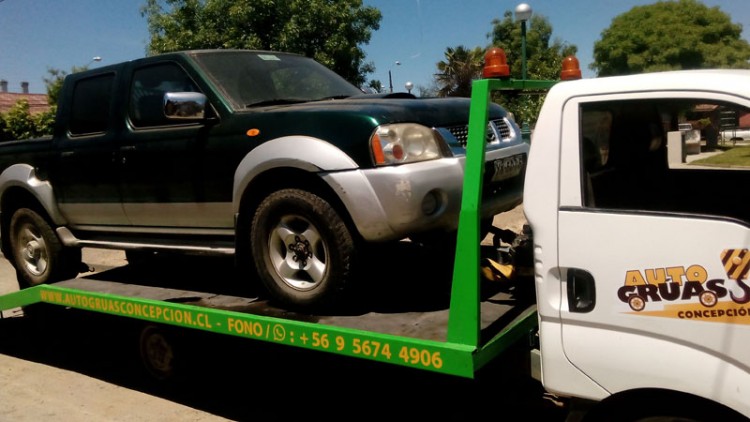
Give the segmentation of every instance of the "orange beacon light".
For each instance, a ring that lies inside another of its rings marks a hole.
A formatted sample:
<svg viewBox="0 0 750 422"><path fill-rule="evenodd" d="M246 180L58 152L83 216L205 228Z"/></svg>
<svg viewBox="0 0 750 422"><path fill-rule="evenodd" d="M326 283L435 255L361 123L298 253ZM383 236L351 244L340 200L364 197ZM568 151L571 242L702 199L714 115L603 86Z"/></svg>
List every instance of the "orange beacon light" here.
<svg viewBox="0 0 750 422"><path fill-rule="evenodd" d="M503 49L496 47L489 48L484 57L485 63L483 70L483 78L508 78L510 75L510 70L507 61L506 55Z"/></svg>
<svg viewBox="0 0 750 422"><path fill-rule="evenodd" d="M565 57L562 61L562 68L560 76L560 80L568 80L581 79L582 76L578 59L573 55Z"/></svg>

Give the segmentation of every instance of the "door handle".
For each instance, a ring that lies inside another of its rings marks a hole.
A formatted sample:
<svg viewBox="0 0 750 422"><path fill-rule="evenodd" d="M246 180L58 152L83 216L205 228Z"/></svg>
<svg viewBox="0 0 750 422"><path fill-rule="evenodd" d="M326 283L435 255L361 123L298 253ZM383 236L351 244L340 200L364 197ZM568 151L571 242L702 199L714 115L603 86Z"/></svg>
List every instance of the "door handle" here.
<svg viewBox="0 0 750 422"><path fill-rule="evenodd" d="M587 313L594 309L596 301L596 295L594 277L587 271L576 268L569 268L567 271L567 289L568 305L570 312L581 313Z"/></svg>

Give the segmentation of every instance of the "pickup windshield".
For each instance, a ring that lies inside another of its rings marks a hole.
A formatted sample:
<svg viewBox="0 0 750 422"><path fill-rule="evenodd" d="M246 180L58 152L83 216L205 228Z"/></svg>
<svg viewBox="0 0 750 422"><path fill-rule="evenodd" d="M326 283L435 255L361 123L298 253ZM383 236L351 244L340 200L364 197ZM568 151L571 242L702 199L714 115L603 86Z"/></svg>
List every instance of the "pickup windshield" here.
<svg viewBox="0 0 750 422"><path fill-rule="evenodd" d="M234 110L240 110L271 105L288 104L335 98L342 98L362 94L362 91L323 65L307 57L285 53L249 51L220 51L216 52L195 52L192 57L228 99Z"/></svg>

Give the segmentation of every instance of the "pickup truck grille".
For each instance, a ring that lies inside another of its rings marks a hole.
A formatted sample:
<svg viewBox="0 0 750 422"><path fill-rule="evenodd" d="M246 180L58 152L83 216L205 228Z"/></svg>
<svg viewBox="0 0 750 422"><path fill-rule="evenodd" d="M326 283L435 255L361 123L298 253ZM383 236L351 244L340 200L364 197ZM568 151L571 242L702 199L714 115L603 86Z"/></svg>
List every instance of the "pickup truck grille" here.
<svg viewBox="0 0 750 422"><path fill-rule="evenodd" d="M511 130L505 119L497 119L489 121L485 137L486 142L489 144L512 138L511 137ZM462 125L458 126L454 126L446 128L456 139L461 146L466 147L468 138L468 125Z"/></svg>

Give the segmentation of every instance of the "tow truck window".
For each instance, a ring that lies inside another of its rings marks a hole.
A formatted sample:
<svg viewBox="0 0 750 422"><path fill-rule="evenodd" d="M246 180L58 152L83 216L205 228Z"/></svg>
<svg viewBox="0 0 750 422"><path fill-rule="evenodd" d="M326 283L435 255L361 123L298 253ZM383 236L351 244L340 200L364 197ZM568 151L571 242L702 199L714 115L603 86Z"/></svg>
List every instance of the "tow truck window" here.
<svg viewBox="0 0 750 422"><path fill-rule="evenodd" d="M740 193L750 182L750 139L730 139L727 135L729 128L750 124L750 109L744 105L698 99L655 99L649 100L601 102L585 104L581 109L581 175L584 207L636 211L698 214L739 219L750 225L750 208L744 204L744 195Z"/></svg>

